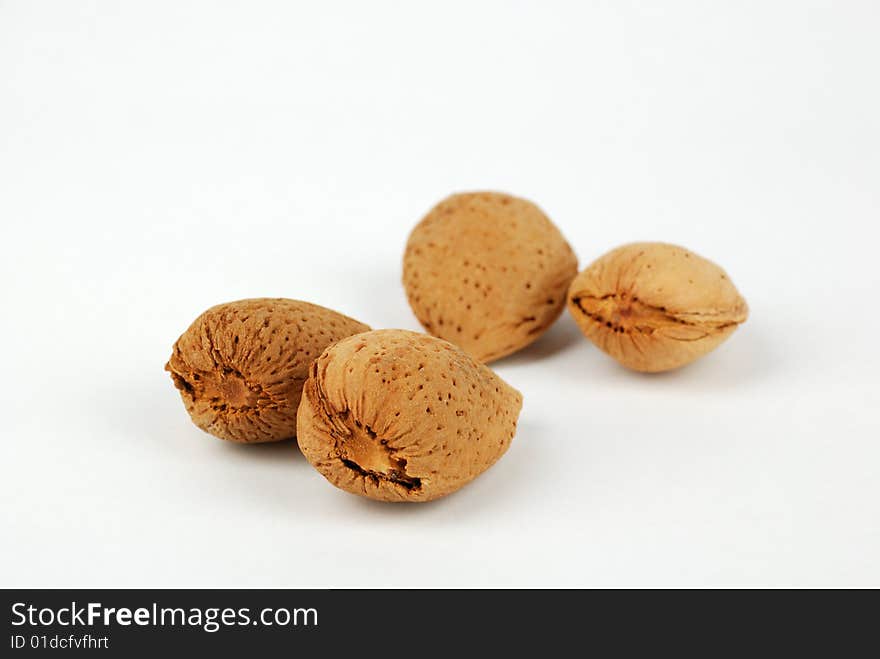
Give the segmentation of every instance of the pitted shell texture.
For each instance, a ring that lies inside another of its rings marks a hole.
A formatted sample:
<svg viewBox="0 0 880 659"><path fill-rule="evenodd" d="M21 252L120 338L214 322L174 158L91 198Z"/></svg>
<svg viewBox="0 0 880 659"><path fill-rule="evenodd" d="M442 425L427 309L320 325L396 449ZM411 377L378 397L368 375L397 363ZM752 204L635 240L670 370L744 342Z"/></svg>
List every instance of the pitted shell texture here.
<svg viewBox="0 0 880 659"><path fill-rule="evenodd" d="M533 342L558 318L564 307L567 287L577 272L577 258L559 230L537 206L526 200L495 192L453 194L433 208L410 233L404 256L403 282L410 305L421 324L431 334L455 343L478 360L487 363L514 352Z"/></svg>
<svg viewBox="0 0 880 659"><path fill-rule="evenodd" d="M358 495L384 501L428 501L454 492L490 467L504 454L513 438L522 401L521 394L457 347L441 339L403 330L377 330L345 339L326 350L312 367L298 413L298 439L300 448L311 464L335 486Z"/></svg>
<svg viewBox="0 0 880 659"><path fill-rule="evenodd" d="M175 343L171 357L166 366L194 423L203 430L219 438L243 443L276 441L294 437L296 432L296 414L309 367L325 348L340 339L369 330L368 326L324 307L296 300L259 298L242 300L218 305L202 313Z"/></svg>

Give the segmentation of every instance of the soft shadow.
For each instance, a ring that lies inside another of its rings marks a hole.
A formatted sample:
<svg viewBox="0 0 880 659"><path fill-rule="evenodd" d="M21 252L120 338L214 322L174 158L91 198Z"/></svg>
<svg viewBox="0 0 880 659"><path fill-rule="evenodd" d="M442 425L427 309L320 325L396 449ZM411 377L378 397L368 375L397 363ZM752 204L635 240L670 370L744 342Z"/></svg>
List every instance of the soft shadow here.
<svg viewBox="0 0 880 659"><path fill-rule="evenodd" d="M554 356L577 344L583 344L586 340L573 319L566 312L562 317L549 328L538 340L521 350L497 361L492 365L511 366L527 364Z"/></svg>
<svg viewBox="0 0 880 659"><path fill-rule="evenodd" d="M377 519L396 518L419 518L430 519L431 524L447 524L459 526L465 519L503 514L520 510L524 505L524 501L536 497L533 487L537 481L533 475L546 460L548 453L543 449L541 441L542 431L532 423L520 421L512 445L499 461L478 477L460 489L442 498L427 502L413 503L391 503L372 500L349 493L344 505L359 515L368 515Z"/></svg>
<svg viewBox="0 0 880 659"><path fill-rule="evenodd" d="M723 344L714 351L689 365L677 370L654 374L643 374L647 378L655 380L659 384L666 384L702 390L723 389L753 384L771 378L785 369L784 360L781 354L773 349L773 345L761 331L761 327L751 327L735 333Z"/></svg>
<svg viewBox="0 0 880 659"><path fill-rule="evenodd" d="M399 266L394 270L388 267L373 269L367 277L361 272L351 272L344 278L347 296L352 300L353 304L346 308L356 317L376 329L391 328L407 329L420 332L424 331L410 308L401 280L401 271Z"/></svg>
<svg viewBox="0 0 880 659"><path fill-rule="evenodd" d="M766 328L750 327L735 333L715 350L686 366L670 371L658 373L642 373L628 369L591 344L589 350L572 352L568 366L559 376L570 379L582 380L587 373L593 380L603 382L605 387L662 387L671 390L691 390L701 392L725 390L748 386L776 377L785 377L784 373L792 366L766 333Z"/></svg>
<svg viewBox="0 0 880 659"><path fill-rule="evenodd" d="M276 462L280 459L290 459L292 454L294 460L304 461L305 459L297 444L296 439L292 438L276 442L254 443L249 444L226 441L219 441L222 450L238 453L236 459L246 459L256 461Z"/></svg>

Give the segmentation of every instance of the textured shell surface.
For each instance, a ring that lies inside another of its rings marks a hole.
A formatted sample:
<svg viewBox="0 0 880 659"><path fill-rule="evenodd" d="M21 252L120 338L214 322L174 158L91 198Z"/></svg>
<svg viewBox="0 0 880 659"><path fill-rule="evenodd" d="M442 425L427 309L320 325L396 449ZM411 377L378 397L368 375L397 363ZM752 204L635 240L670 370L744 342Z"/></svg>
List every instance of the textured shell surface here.
<svg viewBox="0 0 880 659"><path fill-rule="evenodd" d="M368 326L327 308L297 300L258 298L237 301L214 306L199 316L175 343L171 357L166 366L194 423L203 430L219 438L244 443L277 441L294 437L296 432L296 414L309 367L327 346L342 338L370 330Z"/></svg>
<svg viewBox="0 0 880 659"><path fill-rule="evenodd" d="M712 262L682 247L657 242L628 244L611 251L595 261L575 278L569 289L568 308L584 334L605 352L630 369L647 372L665 371L688 364L720 345L748 317L748 306L724 270Z"/></svg>
<svg viewBox="0 0 880 659"><path fill-rule="evenodd" d="M566 290L578 270L575 254L558 229L536 205L523 199L496 192L476 192L452 195L435 206L410 233L404 256L403 282L411 308L427 332L456 344L480 361L489 362L519 350L537 339L558 317L564 308Z"/></svg>
<svg viewBox="0 0 880 659"><path fill-rule="evenodd" d="M402 330L377 330L345 339L327 349L311 368L298 414L298 440L301 451L324 477L343 490L381 501L425 501L441 497L462 487L490 467L504 454L513 439L523 396L486 367L449 342L423 334Z"/></svg>

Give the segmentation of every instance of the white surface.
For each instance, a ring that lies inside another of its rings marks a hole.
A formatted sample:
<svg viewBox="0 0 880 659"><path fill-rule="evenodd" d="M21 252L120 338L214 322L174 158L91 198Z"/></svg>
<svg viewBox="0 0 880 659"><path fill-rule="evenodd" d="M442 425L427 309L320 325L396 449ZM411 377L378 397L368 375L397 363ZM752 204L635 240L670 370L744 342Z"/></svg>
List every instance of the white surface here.
<svg viewBox="0 0 880 659"><path fill-rule="evenodd" d="M877 260L880 167L879 4L847 2L666 3L668 8L625 7L623 3L373 3L4 2L0 6L0 205L3 323L0 585L540 586L657 585L880 585L880 521ZM198 313L214 303L252 296L287 296L334 307L373 325L417 329L398 280L407 231L433 203L454 190L502 189L537 201L560 226L585 265L606 250L635 238L681 243L725 266L751 305L751 319L722 348L690 368L653 378L626 372L580 337L568 314L535 346L497 364L497 371L526 395L519 432L507 456L472 485L445 500L422 506L381 505L337 491L306 463L293 444L242 448L211 439L192 426L164 368L172 343Z"/></svg>

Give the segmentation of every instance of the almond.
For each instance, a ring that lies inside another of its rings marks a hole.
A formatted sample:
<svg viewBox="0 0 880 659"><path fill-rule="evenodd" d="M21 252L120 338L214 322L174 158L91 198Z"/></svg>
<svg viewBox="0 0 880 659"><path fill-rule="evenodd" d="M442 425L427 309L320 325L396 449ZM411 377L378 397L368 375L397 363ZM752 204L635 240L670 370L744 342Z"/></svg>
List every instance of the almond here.
<svg viewBox="0 0 880 659"><path fill-rule="evenodd" d="M488 362L512 353L535 341L558 317L564 308L566 291L577 270L576 257L558 229L537 206L530 202L503 193L479 192L452 195L435 206L411 232L404 255L403 282L410 305L419 321L429 333L455 343L479 361Z"/></svg>
<svg viewBox="0 0 880 659"><path fill-rule="evenodd" d="M427 335L401 330L377 330L345 339L327 349L312 366L298 413L298 442L304 455L331 483L348 492L383 501L428 501L454 492L489 468L505 453L515 433L517 419L522 403L521 394L453 344Z"/></svg>
<svg viewBox="0 0 880 659"><path fill-rule="evenodd" d="M329 309L297 300L261 298L236 301L212 307L199 316L175 343L172 355L166 366L194 423L203 430L221 439L244 443L277 441L296 436L296 413L309 367L327 346L342 338L369 330L368 326Z"/></svg>
<svg viewBox="0 0 880 659"><path fill-rule="evenodd" d="M678 368L695 360L717 347L748 317L748 306L726 273L714 263L679 246L654 242L628 244L611 251L594 262L574 279L568 292L568 308L584 334L600 348L626 366L637 371L656 372Z"/></svg>

